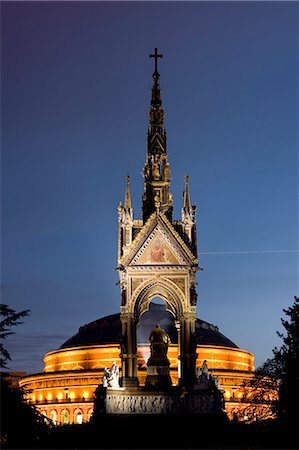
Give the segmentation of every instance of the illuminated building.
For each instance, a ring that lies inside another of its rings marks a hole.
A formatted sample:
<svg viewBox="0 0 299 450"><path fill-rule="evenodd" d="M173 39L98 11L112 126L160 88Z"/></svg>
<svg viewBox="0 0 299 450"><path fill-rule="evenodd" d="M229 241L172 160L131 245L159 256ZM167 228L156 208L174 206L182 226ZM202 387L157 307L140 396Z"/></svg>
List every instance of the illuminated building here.
<svg viewBox="0 0 299 450"><path fill-rule="evenodd" d="M166 150L166 134L157 67L158 54L155 49L155 67L149 118L147 154L143 172L144 178L144 192L142 198L142 219L134 219L132 210L129 177L126 181L125 203L118 206L118 265L121 293L120 313L102 318L80 328L79 332L56 350L45 355L44 373L24 377L19 383L28 393L28 400L55 423L81 423L90 419L93 409L94 391L102 379L104 367L110 367L115 360L121 369L122 386L129 388L143 385L146 377L146 363L149 356L148 336L156 323L160 323L171 337L168 353L172 383L187 386L192 382L192 374L206 359L209 368L217 375L224 391L225 407L228 414L240 400L242 383L253 376L254 366L254 357L252 353L241 349L219 332L217 327L196 318L196 306L197 300L195 275L198 270L196 223L196 207L190 203L188 180L186 175L181 220L172 220L173 201L170 189L170 167Z"/></svg>

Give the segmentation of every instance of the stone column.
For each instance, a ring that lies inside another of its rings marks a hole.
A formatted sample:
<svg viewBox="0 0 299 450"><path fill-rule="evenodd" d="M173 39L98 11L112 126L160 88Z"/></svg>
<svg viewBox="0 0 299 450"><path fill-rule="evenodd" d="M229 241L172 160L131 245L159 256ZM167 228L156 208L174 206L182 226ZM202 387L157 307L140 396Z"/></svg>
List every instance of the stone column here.
<svg viewBox="0 0 299 450"><path fill-rule="evenodd" d="M133 313L121 313L122 331L121 357L122 361L122 386L138 386L137 367L137 338L136 321Z"/></svg>
<svg viewBox="0 0 299 450"><path fill-rule="evenodd" d="M195 329L196 313L194 307L190 307L189 311L185 312L180 322L181 332L181 337L180 341L181 349L180 359L181 363L181 373L180 384L184 386L189 389L193 387L196 380L196 376L195 372L197 355L196 350L196 342Z"/></svg>

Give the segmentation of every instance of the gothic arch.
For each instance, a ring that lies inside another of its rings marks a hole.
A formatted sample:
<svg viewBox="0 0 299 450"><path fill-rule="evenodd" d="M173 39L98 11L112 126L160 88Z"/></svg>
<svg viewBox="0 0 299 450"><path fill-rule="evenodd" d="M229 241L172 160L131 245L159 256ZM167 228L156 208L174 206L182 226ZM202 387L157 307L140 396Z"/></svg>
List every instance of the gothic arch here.
<svg viewBox="0 0 299 450"><path fill-rule="evenodd" d="M159 278L155 277L142 283L134 293L132 300L132 308L137 321L143 313L149 310L151 300L155 297L160 297L166 302L166 310L172 314L177 321L184 313L186 301L182 292L175 283L168 279L163 277Z"/></svg>
<svg viewBox="0 0 299 450"><path fill-rule="evenodd" d="M62 425L66 425L69 424L70 418L70 413L68 409L66 408L61 411L61 421Z"/></svg>
<svg viewBox="0 0 299 450"><path fill-rule="evenodd" d="M58 416L56 409L52 409L50 412L50 418L53 422L54 426L55 425L57 424L57 420Z"/></svg>
<svg viewBox="0 0 299 450"><path fill-rule="evenodd" d="M74 423L77 424L82 424L83 420L83 413L81 409L80 408L76 408L78 409L75 409L74 414Z"/></svg>

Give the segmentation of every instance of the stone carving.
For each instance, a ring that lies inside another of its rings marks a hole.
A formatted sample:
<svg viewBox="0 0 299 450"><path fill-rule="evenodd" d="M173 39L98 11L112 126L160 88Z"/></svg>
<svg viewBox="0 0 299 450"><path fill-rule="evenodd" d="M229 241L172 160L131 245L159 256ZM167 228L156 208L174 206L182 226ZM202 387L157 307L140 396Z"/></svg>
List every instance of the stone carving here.
<svg viewBox="0 0 299 450"><path fill-rule="evenodd" d="M132 279L131 288L131 293L133 293L138 286L142 283L143 283L144 279L145 278L134 278Z"/></svg>
<svg viewBox="0 0 299 450"><path fill-rule="evenodd" d="M159 180L160 178L160 173L158 163L154 163L153 166L153 171L152 169L154 180Z"/></svg>
<svg viewBox="0 0 299 450"><path fill-rule="evenodd" d="M212 370L210 375L209 377L209 381L211 385L216 387L218 390L222 390L219 379L219 377L214 374L213 370Z"/></svg>
<svg viewBox="0 0 299 450"><path fill-rule="evenodd" d="M151 332L149 337L150 349L150 356L147 362L147 375L145 385L146 389L161 389L163 390L169 388L172 384L170 375L169 370L170 363L167 357L168 346L170 342L170 339L167 333L157 324Z"/></svg>
<svg viewBox="0 0 299 450"><path fill-rule="evenodd" d="M216 376L212 370L210 374L209 374L207 362L205 359L204 361L201 368L197 368L196 370L196 374L197 382L196 389L211 389L211 387L214 391L216 389L220 391L221 391L221 387L218 376Z"/></svg>
<svg viewBox="0 0 299 450"><path fill-rule="evenodd" d="M139 395L120 395L108 394L106 398L106 412L112 414L164 414L183 413L187 412L192 413L206 413L213 412L219 408L220 397L210 394L172 396L170 395L142 395L142 393Z"/></svg>
<svg viewBox="0 0 299 450"><path fill-rule="evenodd" d="M183 293L185 296L185 278L175 278L175 277L170 280L177 285Z"/></svg>
<svg viewBox="0 0 299 450"><path fill-rule="evenodd" d="M207 362L205 359L202 365L201 370L202 375L206 376L207 378L208 376L208 367Z"/></svg>
<svg viewBox="0 0 299 450"><path fill-rule="evenodd" d="M196 368L197 387L197 388L206 389L208 388L208 367L205 359L201 367L202 368Z"/></svg>
<svg viewBox="0 0 299 450"><path fill-rule="evenodd" d="M112 365L109 369L106 367L104 368L103 379L102 384L103 382L103 387L114 388L119 388L119 368L115 361L114 361Z"/></svg>
<svg viewBox="0 0 299 450"><path fill-rule="evenodd" d="M108 368L106 367L104 367L103 378L102 383L104 388L108 387L108 383L110 378L110 373Z"/></svg>

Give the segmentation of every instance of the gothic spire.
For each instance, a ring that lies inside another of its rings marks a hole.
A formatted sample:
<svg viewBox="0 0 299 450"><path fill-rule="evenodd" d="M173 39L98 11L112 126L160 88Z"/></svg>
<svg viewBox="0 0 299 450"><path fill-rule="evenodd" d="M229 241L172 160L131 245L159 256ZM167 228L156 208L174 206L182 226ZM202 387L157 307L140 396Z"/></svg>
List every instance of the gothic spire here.
<svg viewBox="0 0 299 450"><path fill-rule="evenodd" d="M128 174L126 177L126 185L125 200L124 207L128 212L131 208L131 201L130 184L130 177Z"/></svg>
<svg viewBox="0 0 299 450"><path fill-rule="evenodd" d="M123 225L132 225L133 217L133 210L131 204L130 181L129 183L130 178L128 174L126 177L126 184L125 197L124 206L120 201L118 208L119 222Z"/></svg>
<svg viewBox="0 0 299 450"><path fill-rule="evenodd" d="M152 76L153 76L154 83L152 89L150 110L149 117L148 140L148 152L151 154L159 153L163 149L166 153L166 133L164 125L164 112L162 106L161 95L159 83L160 74L159 74L157 66L157 62L158 58L162 58L164 56L162 54L158 54L157 48L155 48L155 53L148 56L151 58L155 58L155 69Z"/></svg>
<svg viewBox="0 0 299 450"><path fill-rule="evenodd" d="M120 201L118 208L118 225L119 223L118 230L119 234L118 247L118 256L121 257L127 250L130 246L132 242L133 234L132 234L134 218L133 220L133 210L131 206L131 201L130 186L129 182L130 178L128 174L126 177L126 186L124 206Z"/></svg>
<svg viewBox="0 0 299 450"><path fill-rule="evenodd" d="M185 188L184 193L183 208L186 212L188 211L189 213L190 209L190 203L189 186L189 179L188 175L185 175Z"/></svg>
<svg viewBox="0 0 299 450"><path fill-rule="evenodd" d="M191 231L194 229L195 223L195 213L196 209L195 205L191 206L189 191L189 179L188 175L185 175L185 187L183 195L182 219L182 227L183 231L188 237L191 243L193 240L195 243L195 233Z"/></svg>
<svg viewBox="0 0 299 450"><path fill-rule="evenodd" d="M170 179L170 170L167 158L166 145L166 132L164 124L164 112L162 107L161 94L159 83L160 75L158 71L157 64L158 58L162 58L163 54L159 54L156 47L154 53L148 56L155 59L155 65L153 75L154 82L152 87L148 129L147 140L147 155L144 170L144 183L143 206L143 221L145 222L154 210L156 205L158 196L160 206L159 211L167 215L171 221L172 215L172 197L169 191Z"/></svg>

